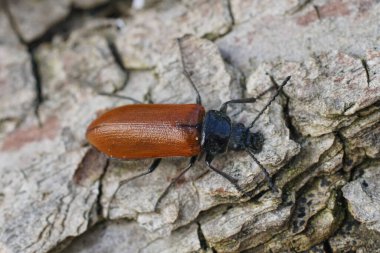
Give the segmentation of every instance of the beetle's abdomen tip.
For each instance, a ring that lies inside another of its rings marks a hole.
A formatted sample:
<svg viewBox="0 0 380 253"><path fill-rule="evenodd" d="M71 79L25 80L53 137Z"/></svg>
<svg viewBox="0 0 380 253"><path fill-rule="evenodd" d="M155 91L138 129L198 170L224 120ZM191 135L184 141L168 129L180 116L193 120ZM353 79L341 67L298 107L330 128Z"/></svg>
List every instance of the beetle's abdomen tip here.
<svg viewBox="0 0 380 253"><path fill-rule="evenodd" d="M87 128L85 136L90 145L91 145L100 151L107 154L106 150L104 148L102 143L104 142L102 134L100 133L101 131L101 125L96 121L98 120L94 120Z"/></svg>

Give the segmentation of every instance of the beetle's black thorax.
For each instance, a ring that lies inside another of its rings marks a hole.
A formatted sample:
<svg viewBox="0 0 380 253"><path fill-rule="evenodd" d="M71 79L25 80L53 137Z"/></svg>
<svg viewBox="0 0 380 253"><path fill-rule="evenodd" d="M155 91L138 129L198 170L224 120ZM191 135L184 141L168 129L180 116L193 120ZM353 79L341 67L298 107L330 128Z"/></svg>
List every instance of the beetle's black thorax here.
<svg viewBox="0 0 380 253"><path fill-rule="evenodd" d="M227 149L231 133L232 126L231 125L231 121L229 117L225 114L214 110L209 110L206 114L203 124L202 131L202 141L201 143L203 151L206 153L206 161L211 161L216 154L224 153Z"/></svg>
<svg viewBox="0 0 380 253"><path fill-rule="evenodd" d="M234 124L226 114L215 110L209 110L206 114L203 124L202 131L202 140L201 144L203 150L206 154L206 161L211 162L215 155L226 152L228 150L226 149L239 151L240 150L250 149L254 152L260 152L264 141L264 139L261 133L252 133L241 123Z"/></svg>

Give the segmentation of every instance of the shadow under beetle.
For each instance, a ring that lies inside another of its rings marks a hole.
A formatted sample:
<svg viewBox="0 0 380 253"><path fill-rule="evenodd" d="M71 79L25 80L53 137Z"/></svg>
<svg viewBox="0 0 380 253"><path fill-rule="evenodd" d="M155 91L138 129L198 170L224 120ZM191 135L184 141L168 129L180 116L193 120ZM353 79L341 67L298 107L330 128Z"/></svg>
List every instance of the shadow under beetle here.
<svg viewBox="0 0 380 253"><path fill-rule="evenodd" d="M256 159L255 154L261 151L264 141L263 135L259 132L251 132L254 124L280 93L291 77L286 77L275 93L271 100L264 106L249 126L245 127L242 123L233 123L227 114L227 105L242 103L254 103L258 98L247 98L232 100L223 103L219 110L211 110L206 113L202 104L200 95L184 65L181 43L181 39L177 39L180 52L183 72L197 95L195 104L136 104L117 107L105 113L91 123L87 129L86 136L91 145L110 157L120 159L133 159L156 158L146 172L120 182L119 187L127 182L153 172L158 166L163 157L191 157L188 166L174 178L156 203L156 209L169 190L193 165L199 156L205 155L205 162L210 169L222 176L235 186L245 196L250 197L238 184L236 179L212 165L212 161L216 155L224 153L228 150L246 151L259 166L273 191L277 190L269 174L262 164ZM134 98L124 97L131 100L137 102Z"/></svg>

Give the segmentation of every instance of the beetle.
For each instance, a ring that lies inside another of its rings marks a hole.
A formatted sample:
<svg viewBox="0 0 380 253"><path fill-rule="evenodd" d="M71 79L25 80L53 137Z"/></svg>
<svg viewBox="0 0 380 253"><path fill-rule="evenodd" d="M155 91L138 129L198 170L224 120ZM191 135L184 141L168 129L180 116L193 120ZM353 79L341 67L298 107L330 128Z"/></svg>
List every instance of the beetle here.
<svg viewBox="0 0 380 253"><path fill-rule="evenodd" d="M122 106L109 110L93 121L88 127L86 134L87 139L92 146L112 158L127 160L132 159L138 159L155 158L148 170L131 178L120 182L119 186L129 181L151 173L157 168L162 158L169 157L189 157L190 161L187 167L174 177L169 185L156 203L156 208L162 198L181 176L185 174L194 164L199 156L200 158L204 152L206 165L212 170L222 176L235 186L235 188L246 196L250 197L238 184L236 179L211 164L216 155L222 154L229 150L246 151L259 166L273 191L277 190L269 174L263 165L256 159L255 154L261 152L264 141L263 135L259 132L252 132L251 130L258 119L280 93L291 77L286 77L273 96L257 115L247 128L241 123L233 123L227 113L227 105L239 103L254 103L258 98L246 98L231 100L223 103L220 109L206 112L202 104L200 94L185 67L181 45L181 39L176 39L179 47L183 72L196 94L196 104L135 104ZM125 97L131 100L135 100L131 98Z"/></svg>

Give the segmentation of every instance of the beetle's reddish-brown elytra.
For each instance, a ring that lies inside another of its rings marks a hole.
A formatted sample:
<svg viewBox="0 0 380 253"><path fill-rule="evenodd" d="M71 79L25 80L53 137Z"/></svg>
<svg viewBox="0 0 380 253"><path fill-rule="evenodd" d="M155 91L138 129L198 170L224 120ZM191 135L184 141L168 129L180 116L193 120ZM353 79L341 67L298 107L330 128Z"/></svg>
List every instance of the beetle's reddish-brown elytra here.
<svg viewBox="0 0 380 253"><path fill-rule="evenodd" d="M113 158L126 159L136 159L170 157L190 157L198 155L201 150L201 127L205 112L203 106L196 104L139 104L135 105L129 105L116 108L105 113L91 123L87 130L87 138L90 143L100 151Z"/></svg>

